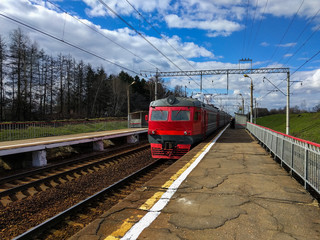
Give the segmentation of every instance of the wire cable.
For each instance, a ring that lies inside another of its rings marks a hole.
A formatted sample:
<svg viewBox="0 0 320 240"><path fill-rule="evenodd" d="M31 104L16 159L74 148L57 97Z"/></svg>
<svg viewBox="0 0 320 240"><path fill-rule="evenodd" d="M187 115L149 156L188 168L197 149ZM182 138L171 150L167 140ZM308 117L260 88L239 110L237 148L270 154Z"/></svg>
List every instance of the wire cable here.
<svg viewBox="0 0 320 240"><path fill-rule="evenodd" d="M250 54L252 50L256 41L256 39L260 30L262 21L263 19L263 15L265 14L268 3L269 0L267 0L265 5L264 8L263 13L260 20L257 31L254 38L251 49Z"/></svg>
<svg viewBox="0 0 320 240"><path fill-rule="evenodd" d="M292 18L287 28L282 37L280 41L276 47L269 61L271 61L273 58L275 54L278 50L290 28L295 19L299 12L305 0L302 0L302 1L298 9Z"/></svg>
<svg viewBox="0 0 320 240"><path fill-rule="evenodd" d="M31 29L35 31L40 33L65 44L81 51L98 58L109 63L114 65L131 72L137 75L141 75L140 74L133 70L123 66L117 63L107 59L94 53L80 47L76 45L61 39L51 34L45 32L41 30L22 22L22 21L15 19L4 14L0 12L0 16L1 16L14 22Z"/></svg>
<svg viewBox="0 0 320 240"><path fill-rule="evenodd" d="M308 63L318 55L320 54L320 50L316 53L302 64L291 74L290 73L290 78L299 70L305 65ZM286 81L286 78L282 80L274 89L278 88L284 81L285 79ZM269 92L260 99L262 99L271 93L273 90ZM292 91L291 93L292 95L294 91ZM292 85L291 83L290 87ZM302 80L301 82L303 82Z"/></svg>
<svg viewBox="0 0 320 240"><path fill-rule="evenodd" d="M249 4L249 0L247 2L246 14L245 23L245 28L243 40L242 56L244 55L245 51L246 34L247 22L248 18Z"/></svg>
<svg viewBox="0 0 320 240"><path fill-rule="evenodd" d="M291 60L293 56L297 54L306 44L320 29L320 24L319 27L308 37L305 41L293 54L293 55L290 56L285 63L286 64Z"/></svg>
<svg viewBox="0 0 320 240"><path fill-rule="evenodd" d="M134 56L151 65L156 68L158 67L152 63L148 61L147 61L130 50L126 48L121 45L104 34L99 31L95 28L87 24L83 21L76 17L72 15L62 8L51 1L49 0L46 1L48 2L63 12L67 14L79 22L86 26L92 30L110 41L121 48L130 53Z"/></svg>
<svg viewBox="0 0 320 240"><path fill-rule="evenodd" d="M141 33L137 30L129 23L116 12L111 8L102 0L97 0L110 11L122 21L131 29L137 33L140 36L147 42L157 51L171 63L180 70L183 71L179 66L178 66L170 59L161 51L152 43Z"/></svg>
<svg viewBox="0 0 320 240"><path fill-rule="evenodd" d="M248 49L250 45L251 39L253 28L254 23L255 21L257 9L258 1L260 0L256 0L255 8L253 17L250 30L249 38L248 42L248 46L247 46L248 48L246 48L245 55L247 55L247 53Z"/></svg>
<svg viewBox="0 0 320 240"><path fill-rule="evenodd" d="M294 42L298 42L301 37L305 31L315 18L319 13L320 11L320 7L319 9L315 14L307 23L304 28L300 33L299 35ZM292 45L285 53L278 62L280 63L283 59L285 55L289 53L289 52L293 47ZM291 54L290 59L294 56L292 55ZM318 28L315 32L319 30L319 28ZM285 63L286 64L288 61ZM304 47L304 44L303 45Z"/></svg>
<svg viewBox="0 0 320 240"><path fill-rule="evenodd" d="M167 43L179 56L183 58L185 62L195 70L198 70L181 54L180 54L176 48L170 44L170 42L151 24L138 10L127 0L126 1L136 12L140 17L142 17L145 22L158 34L161 38L167 42ZM196 81L190 76L188 76L189 79L196 83Z"/></svg>

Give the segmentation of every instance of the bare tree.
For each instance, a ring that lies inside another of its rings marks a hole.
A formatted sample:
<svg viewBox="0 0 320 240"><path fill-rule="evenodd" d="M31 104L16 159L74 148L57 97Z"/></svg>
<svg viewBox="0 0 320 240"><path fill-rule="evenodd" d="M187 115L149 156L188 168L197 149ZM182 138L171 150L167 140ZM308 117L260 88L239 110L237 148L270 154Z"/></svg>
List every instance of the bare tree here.
<svg viewBox="0 0 320 240"><path fill-rule="evenodd" d="M6 58L6 44L2 36L0 36L0 121L3 121L4 110L5 94L4 85L4 81L5 71L4 66Z"/></svg>
<svg viewBox="0 0 320 240"><path fill-rule="evenodd" d="M30 41L28 37L20 30L22 29L18 29L13 31L10 35L11 41L10 48L12 77L16 77L17 93L16 92L17 101L16 114L15 118L18 120L22 120L22 107L23 103L22 100L24 99L22 89L23 91L23 80L25 81L24 84L26 84L26 68L27 60L26 62L27 46ZM14 89L15 82L13 78L13 89ZM26 94L26 92L23 93ZM14 97L14 92L13 95Z"/></svg>

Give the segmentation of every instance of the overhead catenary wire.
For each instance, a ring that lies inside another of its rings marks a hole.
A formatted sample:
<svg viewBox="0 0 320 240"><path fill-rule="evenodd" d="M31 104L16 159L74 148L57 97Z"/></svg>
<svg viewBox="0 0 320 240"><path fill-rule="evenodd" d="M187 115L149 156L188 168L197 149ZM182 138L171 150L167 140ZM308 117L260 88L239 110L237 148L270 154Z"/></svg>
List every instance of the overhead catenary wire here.
<svg viewBox="0 0 320 240"><path fill-rule="evenodd" d="M246 36L247 22L248 18L249 4L249 0L247 2L246 14L245 23L245 28L243 40L242 56L244 55L245 51Z"/></svg>
<svg viewBox="0 0 320 240"><path fill-rule="evenodd" d="M300 38L301 38L303 34L319 13L320 11L320 7L318 10L313 16L307 23L294 42L298 42ZM278 63L280 63L283 59L289 52L293 47L294 46L290 46L283 56L279 59ZM299 50L296 51L295 54L294 54L290 56L289 60L287 60L285 64L287 64L290 59L302 48L300 47ZM304 46L307 41L311 39L309 37L301 46ZM313 31L316 32L319 30L320 27L320 25L317 30ZM313 37L313 34L312 35Z"/></svg>
<svg viewBox="0 0 320 240"><path fill-rule="evenodd" d="M184 59L185 62L195 70L197 70L180 52L173 46L170 43L153 25L137 10L130 1L126 0L126 1L135 11L140 17L142 17L145 22L159 35L162 39L166 41L169 46L183 59ZM200 85L190 76L187 77L194 82L198 85Z"/></svg>
<svg viewBox="0 0 320 240"><path fill-rule="evenodd" d="M296 55L309 41L320 29L320 24L319 27L314 31L313 32L304 42L301 46L300 44L300 47L289 57L285 63L286 65L292 58L292 57Z"/></svg>
<svg viewBox="0 0 320 240"><path fill-rule="evenodd" d="M264 14L265 14L268 3L269 0L266 0L266 1L262 15L260 19L256 33L254 36L254 38L252 44L252 48L251 46L249 54L250 53L251 53L252 50L255 44L257 36L258 36L261 26Z"/></svg>
<svg viewBox="0 0 320 240"><path fill-rule="evenodd" d="M292 76L305 65L308 63L318 55L320 54L320 50L317 52L302 64L292 73L290 75L290 80ZM286 79L283 79L277 86L276 84L276 88L275 86L274 89L278 88ZM262 99L268 95L272 92L273 92L273 90L269 92L262 97L260 98ZM293 94L293 91L290 93ZM302 80L301 83L303 82Z"/></svg>
<svg viewBox="0 0 320 240"><path fill-rule="evenodd" d="M74 44L59 38L42 30L38 29L37 28L30 25L14 18L12 17L10 17L0 12L0 16L1 16L14 22L33 30L58 41L74 48L93 56L107 62L120 68L124 69L137 75L141 75L139 73L120 64L107 59L95 53L89 51Z"/></svg>
<svg viewBox="0 0 320 240"><path fill-rule="evenodd" d="M61 11L67 14L82 24L86 26L103 37L107 39L116 45L128 52L134 56L151 65L156 68L157 68L157 66L150 62L144 59L130 50L121 45L104 34L100 31L99 31L95 28L86 23L80 19L72 15L62 8L56 4L49 0L46 1L48 2L57 8Z"/></svg>
<svg viewBox="0 0 320 240"><path fill-rule="evenodd" d="M140 36L149 44L164 57L171 63L181 71L184 71L177 65L167 56L159 49L150 41L141 33L123 18L115 11L111 8L102 0L97 0L105 7L122 21L131 29L137 33Z"/></svg>
<svg viewBox="0 0 320 240"><path fill-rule="evenodd" d="M292 18L288 26L279 42L276 46L275 50L274 51L269 60L270 61L272 60L282 43L284 39L292 25L301 8L304 3L305 0L302 0L302 1L298 9Z"/></svg>
<svg viewBox="0 0 320 240"><path fill-rule="evenodd" d="M179 52L174 46L172 46L168 40L148 21L128 0L125 1L138 13L140 17L142 17L145 22L159 35L162 39L166 41L171 48L181 57L183 58L188 65L195 69L193 65L180 53Z"/></svg>
<svg viewBox="0 0 320 240"><path fill-rule="evenodd" d="M248 47L249 49L250 43L252 38L251 38L253 30L253 28L256 16L257 9L258 3L259 0L256 0L256 2L254 12L252 21L250 31L248 42L247 49L246 47L245 55L247 55Z"/></svg>

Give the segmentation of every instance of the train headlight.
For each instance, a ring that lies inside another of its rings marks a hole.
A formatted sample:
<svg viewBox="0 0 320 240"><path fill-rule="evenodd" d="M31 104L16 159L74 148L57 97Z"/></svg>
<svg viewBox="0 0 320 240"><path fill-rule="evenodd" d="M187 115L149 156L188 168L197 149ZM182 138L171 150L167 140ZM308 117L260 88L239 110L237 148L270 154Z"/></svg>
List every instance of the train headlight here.
<svg viewBox="0 0 320 240"><path fill-rule="evenodd" d="M155 133L154 129L151 133L154 135Z"/></svg>
<svg viewBox="0 0 320 240"><path fill-rule="evenodd" d="M184 131L184 135L187 135L188 134L187 131Z"/></svg>

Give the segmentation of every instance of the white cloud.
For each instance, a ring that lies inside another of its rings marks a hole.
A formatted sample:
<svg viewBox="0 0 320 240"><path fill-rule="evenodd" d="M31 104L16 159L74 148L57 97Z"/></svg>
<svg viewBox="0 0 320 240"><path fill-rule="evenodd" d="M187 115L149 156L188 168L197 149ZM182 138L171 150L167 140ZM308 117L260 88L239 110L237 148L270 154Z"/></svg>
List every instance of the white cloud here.
<svg viewBox="0 0 320 240"><path fill-rule="evenodd" d="M113 30L104 29L100 26L93 23L86 19L80 19L91 27L96 29L100 34L93 31L86 26L70 16L63 13L57 12L51 6L50 9L46 8L44 2L40 1L40 5L33 4L26 0L17 1L13 0L0 1L0 11L12 17L48 33L60 39L73 44L98 55L104 58L122 65L138 72L142 69L154 69L157 67L162 70L179 70L174 66L143 39L132 30L125 27ZM0 33L4 37L8 38L11 31L20 27L33 41L37 41L40 47L44 49L46 53L56 55L60 53L69 54L78 59L82 59L90 63L95 66L103 65L108 73L120 72L119 68L102 60L87 54L48 37L12 22L4 18L0 18L0 22L1 26ZM186 58L197 58L202 57L211 58L215 58L214 54L206 49L192 42L183 42L178 36L168 37L167 35L166 40ZM186 69L191 67L161 38L146 36L151 42L182 69ZM145 62L107 39L111 39L147 61ZM153 64L152 66L148 62Z"/></svg>
<svg viewBox="0 0 320 240"><path fill-rule="evenodd" d="M136 71L145 70L155 70L155 67L126 51L72 18L56 10L47 8L44 1L37 0L40 5L31 4L28 0L0 0L0 11L51 34L104 57ZM130 2L139 10L152 14L158 20L163 18L173 28L195 28L203 30L209 37L226 36L242 29L245 15L245 6L242 1L224 0L211 1L203 0L192 0L176 1L174 6L169 6L170 0L152 0L148 1L142 0L131 0ZM81 19L102 33L154 65L163 71L174 71L179 70L132 30L125 27L109 29L94 23L94 19ZM234 63L226 61L213 61L220 58L211 51L198 45L194 42L175 35L165 37L186 59L194 59L189 63L196 69L214 69L239 68L238 62ZM71 55L95 66L103 65L108 74L119 72L121 69L71 47L44 36L27 28L21 27L29 35L32 40L36 40L46 53L56 55L60 53ZM314 105L319 102L320 78L320 69L294 73L292 80L297 81L304 80L303 85L295 84L291 87L293 91L292 105L299 105L302 98L307 100L308 107ZM191 70L189 64L182 58L160 37L146 36L150 41L183 70ZM234 94L241 93L245 98L250 97L249 80L239 75L229 75L229 92ZM227 76L203 76L204 89L213 89L209 92L216 94L220 90L226 92ZM194 76L192 81L187 77L167 79L166 83L173 88L176 84L186 86L191 91L199 91L199 76ZM285 98L277 91L266 96L261 103L262 107L275 108L286 106ZM253 75L255 88L254 93L257 98L266 95L273 87L262 82L263 75ZM87 11L92 16L103 16L107 14L106 9L99 7L96 1L84 0L89 7ZM1 17L0 22L0 34L8 38L10 30L17 29L18 25ZM319 9L319 1L308 0L303 4L309 8L302 8L300 13L309 18L315 12L311 9ZM128 6L122 5L125 1L113 1L108 1L120 14L131 14L134 12ZM286 77L282 75L272 75L271 80L277 85ZM257 14L261 16L265 1L259 1ZM281 8L287 16L291 16L296 12L286 8ZM280 1L276 3L283 7L286 3L291 5L290 1ZM282 90L286 91L285 80L280 86ZM271 9L274 7L275 0L269 0ZM260 45L265 47L269 46L269 42L262 42ZM278 63L267 67L284 67ZM289 47L288 43L281 47ZM279 14L275 10L274 15Z"/></svg>
<svg viewBox="0 0 320 240"><path fill-rule="evenodd" d="M293 56L293 54L289 53L287 54L286 54L282 57L287 58Z"/></svg>
<svg viewBox="0 0 320 240"><path fill-rule="evenodd" d="M269 0L267 6L266 13L278 17L290 17L294 15L298 10L302 2L301 0ZM313 16L318 10L320 7L320 1L316 0L309 0L307 1L303 1L303 3L298 13L299 18L300 17L304 17L309 18ZM258 5L260 6L261 10L262 10L265 4L265 2L263 1L259 1Z"/></svg>
<svg viewBox="0 0 320 240"><path fill-rule="evenodd" d="M206 35L211 36L217 36L221 35L225 36L229 36L232 32L241 30L242 26L238 23L222 19L205 21L192 20L188 18L182 18L174 14L170 14L165 17L165 20L170 28L181 28L198 29L207 30L212 32L214 33L209 33Z"/></svg>
<svg viewBox="0 0 320 240"><path fill-rule="evenodd" d="M285 48L289 47L293 47L298 43L287 43L285 44L279 44L276 46L280 47L284 47Z"/></svg>
<svg viewBox="0 0 320 240"><path fill-rule="evenodd" d="M147 0L149 1L141 0L130 0L129 3L125 1L111 0L102 0L106 5L116 12L121 15L129 15L136 12L130 5L130 4L139 11L148 12L152 12L156 10L160 12L167 10L170 6L169 4L171 0ZM108 10L103 4L96 0L83 0L89 6L86 10L87 14L92 17L103 16L108 15L114 17L116 16Z"/></svg>

